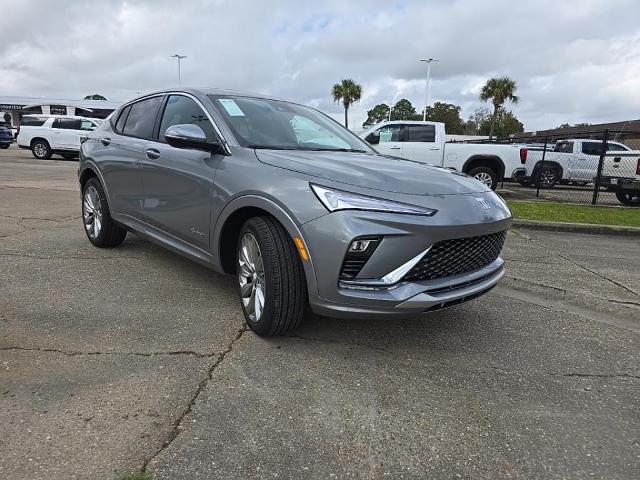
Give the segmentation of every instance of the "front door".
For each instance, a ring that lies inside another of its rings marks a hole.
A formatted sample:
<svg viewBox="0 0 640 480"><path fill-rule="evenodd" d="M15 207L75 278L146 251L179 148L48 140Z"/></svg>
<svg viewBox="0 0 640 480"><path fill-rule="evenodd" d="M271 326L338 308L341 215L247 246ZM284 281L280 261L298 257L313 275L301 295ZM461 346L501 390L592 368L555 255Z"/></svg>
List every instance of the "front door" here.
<svg viewBox="0 0 640 480"><path fill-rule="evenodd" d="M202 128L208 140L212 141L217 138L214 128L205 111L193 98L182 95L171 95L167 99L159 126L157 139L147 143L142 164L142 179L144 190L143 212L147 222L192 246L208 252L211 217L211 205L216 167L222 156L199 150L174 148L165 142L163 136L168 127L181 124L194 124Z"/></svg>
<svg viewBox="0 0 640 480"><path fill-rule="evenodd" d="M378 144L374 145L374 148L380 153L384 155L388 155L402 158L403 149L402 136L402 132L403 126L400 124L391 124L380 127L377 131L380 133L380 139Z"/></svg>

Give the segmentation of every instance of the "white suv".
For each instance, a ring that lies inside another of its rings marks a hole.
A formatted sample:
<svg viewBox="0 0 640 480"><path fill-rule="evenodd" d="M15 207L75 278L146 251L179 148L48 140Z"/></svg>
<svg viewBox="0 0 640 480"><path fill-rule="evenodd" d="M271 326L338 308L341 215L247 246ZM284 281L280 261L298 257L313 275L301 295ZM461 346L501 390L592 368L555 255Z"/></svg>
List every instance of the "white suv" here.
<svg viewBox="0 0 640 480"><path fill-rule="evenodd" d="M101 120L81 117L59 116L25 115L21 122L17 139L17 143L20 148L30 149L35 157L39 159L49 159L52 154L59 154L66 159L72 159L78 157L82 137L99 126Z"/></svg>

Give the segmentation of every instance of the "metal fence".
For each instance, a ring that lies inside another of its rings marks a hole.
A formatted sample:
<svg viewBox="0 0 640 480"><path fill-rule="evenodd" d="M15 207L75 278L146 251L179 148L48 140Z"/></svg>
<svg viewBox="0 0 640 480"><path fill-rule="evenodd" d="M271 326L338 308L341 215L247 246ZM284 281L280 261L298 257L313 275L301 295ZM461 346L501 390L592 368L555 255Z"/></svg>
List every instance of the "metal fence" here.
<svg viewBox="0 0 640 480"><path fill-rule="evenodd" d="M513 191L521 199L532 198L560 202L599 205L619 205L640 206L640 132L604 130L596 132L573 133L569 136L557 135L547 137L531 138L526 142L528 153L525 164L514 180L522 185Z"/></svg>

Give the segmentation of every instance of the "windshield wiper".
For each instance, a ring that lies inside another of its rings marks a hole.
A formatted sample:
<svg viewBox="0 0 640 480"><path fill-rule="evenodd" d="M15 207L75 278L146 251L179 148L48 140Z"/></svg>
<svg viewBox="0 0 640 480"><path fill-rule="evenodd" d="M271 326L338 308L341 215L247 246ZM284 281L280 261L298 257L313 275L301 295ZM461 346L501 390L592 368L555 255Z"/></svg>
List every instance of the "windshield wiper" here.
<svg viewBox="0 0 640 480"><path fill-rule="evenodd" d="M368 153L364 150L359 149L341 148L301 148L302 150L319 151L328 151L345 152L366 153Z"/></svg>

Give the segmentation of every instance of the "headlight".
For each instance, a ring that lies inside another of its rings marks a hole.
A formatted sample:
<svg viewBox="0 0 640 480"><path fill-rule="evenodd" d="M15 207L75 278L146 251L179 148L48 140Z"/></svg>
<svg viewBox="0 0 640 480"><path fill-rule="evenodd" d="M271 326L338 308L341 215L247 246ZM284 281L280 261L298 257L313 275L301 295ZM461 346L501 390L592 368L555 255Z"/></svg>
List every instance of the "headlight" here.
<svg viewBox="0 0 640 480"><path fill-rule="evenodd" d="M311 188L319 199L330 212L342 210L361 210L387 212L416 215L433 216L438 210L414 206L405 204L347 192L339 190L335 190L310 183Z"/></svg>

